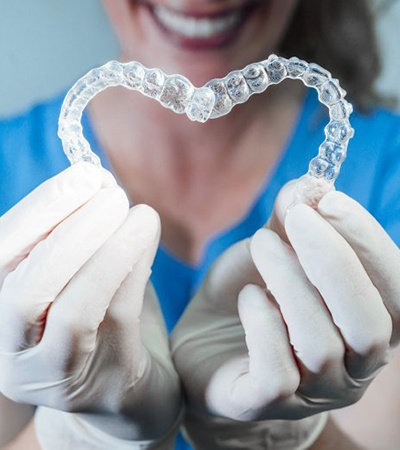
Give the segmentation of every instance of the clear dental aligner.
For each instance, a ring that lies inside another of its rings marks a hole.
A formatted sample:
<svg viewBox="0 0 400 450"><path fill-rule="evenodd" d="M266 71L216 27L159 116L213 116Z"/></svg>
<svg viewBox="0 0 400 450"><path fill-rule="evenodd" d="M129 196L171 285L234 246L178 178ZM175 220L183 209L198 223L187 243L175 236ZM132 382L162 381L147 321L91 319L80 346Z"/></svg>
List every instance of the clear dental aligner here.
<svg viewBox="0 0 400 450"><path fill-rule="evenodd" d="M62 141L64 150L71 163L87 161L100 166L100 160L91 150L89 144L83 135L81 119L84 108L95 95L111 86L121 86L138 91L149 97L156 99L164 106L179 114L186 114L191 121L205 122L228 114L235 105L246 102L251 95L264 92L270 85L277 84L287 78L300 80L307 86L318 90L319 101L328 107L330 120L325 129L325 141L320 145L318 155L310 161L308 175L314 179L311 183L305 182L303 191L308 191L320 188L320 182L325 181L332 186L340 171L340 167L346 156L348 142L355 132L348 121L353 107L345 99L346 92L341 88L337 79L333 79L329 72L316 64L306 62L294 57L287 59L272 54L267 60L251 64L243 69L231 72L224 78L211 80L203 87L197 88L186 78L180 75L166 75L159 69L148 69L138 62L121 63L116 61L111 61L101 67L91 70L76 83L66 95L60 114L58 134Z"/></svg>

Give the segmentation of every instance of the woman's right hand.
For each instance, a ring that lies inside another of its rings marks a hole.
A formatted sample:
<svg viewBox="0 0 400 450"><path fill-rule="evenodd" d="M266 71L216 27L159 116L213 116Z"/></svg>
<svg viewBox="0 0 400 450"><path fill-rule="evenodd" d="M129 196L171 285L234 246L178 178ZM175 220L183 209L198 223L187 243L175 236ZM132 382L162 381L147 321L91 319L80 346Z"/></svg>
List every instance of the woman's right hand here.
<svg viewBox="0 0 400 450"><path fill-rule="evenodd" d="M178 379L169 355L168 340L154 291L148 282L160 235L160 225L157 213L149 207L142 205L129 209L128 199L108 172L81 162L41 185L0 219L0 391L15 401L34 404L74 413L86 422L114 437L126 440L153 440L166 434L178 416L181 402Z"/></svg>
<svg viewBox="0 0 400 450"><path fill-rule="evenodd" d="M172 353L185 390L189 413L185 419L187 430L201 449L263 448L262 443L269 442L271 448L307 448L324 426L325 412L353 404L361 398L371 382L391 358L400 341L400 251L379 224L359 203L340 192L331 192L325 195L314 209L304 204L294 204L298 184L290 183L283 188L275 203L275 211L268 225L253 236L232 246L217 260L172 333ZM395 392L391 392L389 402L399 405ZM382 399L390 391L380 392ZM391 427L391 434L396 435L396 428ZM387 408L387 416L393 415Z"/></svg>

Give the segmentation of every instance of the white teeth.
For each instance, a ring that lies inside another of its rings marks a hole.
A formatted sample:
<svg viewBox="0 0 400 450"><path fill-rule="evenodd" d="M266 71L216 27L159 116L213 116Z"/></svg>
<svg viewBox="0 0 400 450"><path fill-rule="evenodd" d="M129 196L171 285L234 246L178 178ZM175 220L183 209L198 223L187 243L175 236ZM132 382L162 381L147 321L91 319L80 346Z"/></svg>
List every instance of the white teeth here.
<svg viewBox="0 0 400 450"><path fill-rule="evenodd" d="M154 14L162 25L166 28L185 37L192 38L210 38L230 31L237 25L240 19L240 12L233 12L226 15L213 18L199 18L181 14L166 8L159 6L154 6Z"/></svg>

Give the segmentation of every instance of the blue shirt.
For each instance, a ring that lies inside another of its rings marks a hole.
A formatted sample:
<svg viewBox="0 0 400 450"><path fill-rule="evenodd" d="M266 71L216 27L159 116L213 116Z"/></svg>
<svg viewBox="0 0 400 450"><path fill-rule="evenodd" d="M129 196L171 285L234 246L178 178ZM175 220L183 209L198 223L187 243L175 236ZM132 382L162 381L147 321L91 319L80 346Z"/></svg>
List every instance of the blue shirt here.
<svg viewBox="0 0 400 450"><path fill-rule="evenodd" d="M194 266L184 263L161 246L154 262L152 280L158 294L168 329L172 329L200 284L213 261L226 249L234 243L251 235L267 221L279 189L289 180L300 176L307 171L310 159L317 155L319 146L324 138L323 130L328 121L327 109L319 104L315 92L309 92L305 98L303 107L284 150L274 169L265 180L262 188L245 215L233 225L214 236L208 242L202 261ZM367 116L354 112L350 119L356 133L350 142L347 159L343 165L335 187L356 199L374 215L399 246L400 242L400 116L383 110L377 110ZM62 150L61 143L57 135L57 125L62 97L35 107L25 114L0 122L0 216L39 184L66 168L69 164ZM92 130L88 116L83 115L84 132L94 151L100 156L105 167L111 168ZM177 449L190 448L179 438Z"/></svg>

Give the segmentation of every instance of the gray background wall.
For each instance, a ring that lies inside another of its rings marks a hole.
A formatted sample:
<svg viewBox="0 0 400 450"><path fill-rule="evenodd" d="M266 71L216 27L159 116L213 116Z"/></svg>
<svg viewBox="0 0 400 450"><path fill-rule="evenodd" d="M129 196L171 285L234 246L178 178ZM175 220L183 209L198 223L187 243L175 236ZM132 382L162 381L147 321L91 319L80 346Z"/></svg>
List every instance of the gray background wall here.
<svg viewBox="0 0 400 450"><path fill-rule="evenodd" d="M34 102L44 99L69 86L89 68L118 56L118 45L107 22L99 0L0 0L0 116L17 113ZM384 1L391 6L384 10L378 22L379 39L385 58L384 71L377 85L382 92L400 94L400 0L374 0L378 7Z"/></svg>
<svg viewBox="0 0 400 450"><path fill-rule="evenodd" d="M33 102L43 99L71 85L90 68L118 56L118 46L107 21L99 0L0 0L0 115L16 113Z"/></svg>

